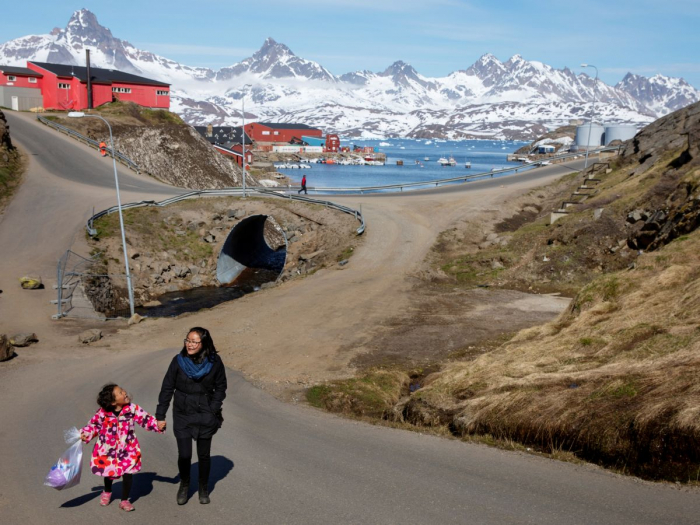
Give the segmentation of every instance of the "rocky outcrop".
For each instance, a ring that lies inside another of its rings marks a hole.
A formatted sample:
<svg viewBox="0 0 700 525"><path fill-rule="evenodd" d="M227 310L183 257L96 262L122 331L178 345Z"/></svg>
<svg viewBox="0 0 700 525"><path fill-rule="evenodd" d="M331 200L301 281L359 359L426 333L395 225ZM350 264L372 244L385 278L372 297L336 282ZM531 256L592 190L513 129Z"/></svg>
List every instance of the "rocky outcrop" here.
<svg viewBox="0 0 700 525"><path fill-rule="evenodd" d="M10 136L9 126L6 121L4 113L0 109L0 161L9 162L8 152L14 150L13 144L12 144Z"/></svg>
<svg viewBox="0 0 700 525"><path fill-rule="evenodd" d="M657 121L643 130L623 150L623 162L631 168L630 177L638 177L654 166L664 161L666 155L679 150L682 152L665 165L657 183L648 191L645 200L647 204L646 209L635 209L628 214L626 220L632 230L628 238L628 244L631 248L641 250L654 250L685 234L692 232L700 226L700 180L691 174L700 164L700 103L696 103Z"/></svg>
<svg viewBox="0 0 700 525"><path fill-rule="evenodd" d="M241 186L241 169L231 160L215 151L213 147L189 125L152 127L120 126L115 127L115 140L117 149L133 160L145 172L163 181L176 186L195 189ZM246 183L257 187L257 182L247 176Z"/></svg>

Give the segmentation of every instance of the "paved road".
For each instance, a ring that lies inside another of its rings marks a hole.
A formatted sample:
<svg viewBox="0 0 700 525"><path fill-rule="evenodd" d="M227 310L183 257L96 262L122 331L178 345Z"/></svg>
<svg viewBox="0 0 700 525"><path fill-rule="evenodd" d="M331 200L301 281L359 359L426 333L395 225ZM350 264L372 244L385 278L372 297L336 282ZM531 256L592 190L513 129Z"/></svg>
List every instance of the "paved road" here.
<svg viewBox="0 0 700 525"><path fill-rule="evenodd" d="M193 499L185 507L176 507L176 447L172 435L159 436L137 429L144 456L144 471L135 477L135 519L155 524L189 523L312 524L344 523L365 524L447 523L620 524L697 523L700 501L698 494L626 479L599 470L413 433L361 424L302 407L280 403L229 371L229 396L224 405L224 429L214 438L212 504L206 508ZM54 523L63 524L111 522L119 509L98 507L99 479L85 471L81 485L60 493L40 485L46 470L66 446L61 443L62 428L84 424L96 408L94 397L101 384L112 379L130 390L138 403L154 412L159 383L175 350L121 352L116 349L77 350L73 355L0 370L0 393L13 401L2 405L0 511L6 524ZM34 379L27 389L29 374Z"/></svg>
<svg viewBox="0 0 700 525"><path fill-rule="evenodd" d="M175 505L176 475L174 438L138 431L144 451L144 472L135 477L135 515L121 518L158 524L204 521L208 523L365 523L369 524L418 523L697 523L700 501L697 492L638 482L598 470L412 433L366 425L290 404L282 404L230 371L230 395L224 406L225 426L214 442L213 504L203 508L195 499L182 508ZM63 428L84 424L96 408L94 399L101 384L114 380L131 391L136 401L153 412L159 383L174 350L150 345L148 331L171 324L146 325L141 346L134 350L113 345L102 348L73 347L61 353L40 348L23 351L21 357L0 366L0 511L3 524L114 522L117 507L98 507L99 480L85 471L82 484L63 493L41 486L44 474L66 446L60 442ZM111 166L80 144L33 125L24 115L10 114L13 138L33 154L27 179L0 225L2 276L24 263L33 268L55 262L55 253L82 231L85 207L94 202L97 208L111 206ZM0 325L11 318L16 329L24 321L44 314L36 296L5 293L0 299ZM158 198L179 191L124 171L124 183L134 200L155 191ZM452 187L430 191L427 207L438 206L440 193L460 191ZM501 179L461 187L470 191L482 185L508 184ZM61 322L54 334L77 327ZM554 166L537 170L552 178ZM420 194L411 194L407 202L421 199ZM173 345L182 334L172 333Z"/></svg>

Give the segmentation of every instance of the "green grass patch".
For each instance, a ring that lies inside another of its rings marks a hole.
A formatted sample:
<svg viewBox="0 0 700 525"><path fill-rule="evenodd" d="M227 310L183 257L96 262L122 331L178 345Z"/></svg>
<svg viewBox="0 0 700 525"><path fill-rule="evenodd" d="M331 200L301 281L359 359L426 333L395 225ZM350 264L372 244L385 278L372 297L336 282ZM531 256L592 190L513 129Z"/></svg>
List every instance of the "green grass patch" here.
<svg viewBox="0 0 700 525"><path fill-rule="evenodd" d="M408 383L408 375L404 373L384 370L372 370L362 376L315 386L308 389L306 393L306 399L311 405L331 411L361 416L382 417L386 411L397 402Z"/></svg>
<svg viewBox="0 0 700 525"><path fill-rule="evenodd" d="M354 248L352 247L347 247L338 255L337 260L339 262L343 260L349 259L353 254L354 256Z"/></svg>

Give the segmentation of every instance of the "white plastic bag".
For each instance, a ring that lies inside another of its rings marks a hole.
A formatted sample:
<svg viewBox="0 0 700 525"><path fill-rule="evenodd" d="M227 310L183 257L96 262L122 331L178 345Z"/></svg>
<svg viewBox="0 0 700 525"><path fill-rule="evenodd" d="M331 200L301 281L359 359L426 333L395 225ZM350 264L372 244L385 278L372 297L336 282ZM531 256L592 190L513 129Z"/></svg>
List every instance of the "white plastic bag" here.
<svg viewBox="0 0 700 525"><path fill-rule="evenodd" d="M51 469L45 478L44 485L60 490L66 489L77 485L80 481L82 466L82 442L80 438L80 431L74 427L64 432L65 442L71 445L61 456Z"/></svg>

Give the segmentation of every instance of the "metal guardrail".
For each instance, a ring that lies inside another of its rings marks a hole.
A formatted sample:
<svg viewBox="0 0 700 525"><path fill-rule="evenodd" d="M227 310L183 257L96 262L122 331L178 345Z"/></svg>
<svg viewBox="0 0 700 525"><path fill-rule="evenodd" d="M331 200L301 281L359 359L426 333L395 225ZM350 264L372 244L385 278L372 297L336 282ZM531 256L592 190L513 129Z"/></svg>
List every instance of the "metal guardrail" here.
<svg viewBox="0 0 700 525"><path fill-rule="evenodd" d="M328 201L287 194L277 191L261 188L247 188L244 193L243 188L225 188L221 189L214 189L196 190L157 202L152 200L148 200L132 203L122 204L122 210L127 209L152 206L162 207L188 199L206 196L241 196L255 194L263 196L268 196L300 201L315 204L320 204L326 207L354 216L360 225L356 230L357 235L361 235L365 231L366 225L361 211L357 210ZM95 230L93 227L94 220L104 216L118 211L118 207L114 206L110 208L99 212L89 218L87 224L87 230L90 235L95 235Z"/></svg>
<svg viewBox="0 0 700 525"><path fill-rule="evenodd" d="M86 144L99 149L99 143L96 141L87 137L72 129L52 121L38 114L37 118L40 122L58 131L68 135ZM135 162L118 151L114 152L111 148L107 147L106 150L109 155L113 157L119 162L140 174L140 168Z"/></svg>
<svg viewBox="0 0 700 525"><path fill-rule="evenodd" d="M365 193L385 191L398 190L402 192L404 188L411 188L429 186L437 187L441 185L451 184L470 181L504 175L512 172L516 173L520 171L533 169L541 166L543 162L549 163L555 161L567 160L582 156L582 152L576 152L552 156L542 160L492 171L449 178L380 186L360 187L326 187L308 186L306 190L321 193ZM589 156L609 151L614 151L618 150L620 146L613 146L596 149L589 152ZM287 188L289 190L297 190L299 186Z"/></svg>

